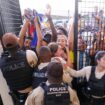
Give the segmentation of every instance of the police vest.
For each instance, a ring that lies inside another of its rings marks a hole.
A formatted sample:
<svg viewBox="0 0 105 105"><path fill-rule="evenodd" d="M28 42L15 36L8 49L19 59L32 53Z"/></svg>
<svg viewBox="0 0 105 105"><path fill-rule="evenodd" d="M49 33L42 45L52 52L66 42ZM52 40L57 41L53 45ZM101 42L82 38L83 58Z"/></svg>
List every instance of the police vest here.
<svg viewBox="0 0 105 105"><path fill-rule="evenodd" d="M91 95L97 96L101 97L105 95L105 74L101 79L97 79L95 76L95 71L96 67L94 65L91 70L91 76L90 74L89 84Z"/></svg>
<svg viewBox="0 0 105 105"><path fill-rule="evenodd" d="M33 88L36 88L38 86L40 86L38 85L42 82L46 82L47 80L47 72L46 74L47 70L47 66L39 70L38 67L36 68L33 74Z"/></svg>
<svg viewBox="0 0 105 105"><path fill-rule="evenodd" d="M44 89L44 94L45 92L44 97L44 103L45 101L44 105L70 105L70 97L68 89L68 85L64 84L53 84L49 86L46 85L46 83L43 83L39 85Z"/></svg>
<svg viewBox="0 0 105 105"><path fill-rule="evenodd" d="M18 51L15 55L14 57L10 57L8 56L2 57L1 62L0 60L0 64L1 70L7 82L7 83L9 86L11 90L21 90L25 89L30 86L32 85L32 73L33 73L32 69L29 65L26 58L26 52L22 51Z"/></svg>

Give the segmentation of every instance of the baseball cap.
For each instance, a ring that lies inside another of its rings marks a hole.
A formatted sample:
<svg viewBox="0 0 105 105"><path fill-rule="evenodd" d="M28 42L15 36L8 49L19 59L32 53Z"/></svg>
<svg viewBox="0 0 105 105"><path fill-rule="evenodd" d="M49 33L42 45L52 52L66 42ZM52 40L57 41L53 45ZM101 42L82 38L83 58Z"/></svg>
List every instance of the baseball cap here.
<svg viewBox="0 0 105 105"><path fill-rule="evenodd" d="M45 42L50 43L51 41L51 34L47 33L46 33L43 38L43 42L44 40Z"/></svg>
<svg viewBox="0 0 105 105"><path fill-rule="evenodd" d="M18 39L16 35L12 33L8 33L4 34L2 38L3 44L5 48L12 48L16 46L17 46L18 42Z"/></svg>

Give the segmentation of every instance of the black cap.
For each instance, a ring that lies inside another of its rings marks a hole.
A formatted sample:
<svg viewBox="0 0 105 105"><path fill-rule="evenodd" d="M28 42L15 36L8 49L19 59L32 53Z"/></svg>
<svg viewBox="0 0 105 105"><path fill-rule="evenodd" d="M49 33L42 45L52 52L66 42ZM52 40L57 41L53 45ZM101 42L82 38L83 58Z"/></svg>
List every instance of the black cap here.
<svg viewBox="0 0 105 105"><path fill-rule="evenodd" d="M43 38L43 42L44 40L45 42L50 43L51 41L51 34L47 33L46 33Z"/></svg>

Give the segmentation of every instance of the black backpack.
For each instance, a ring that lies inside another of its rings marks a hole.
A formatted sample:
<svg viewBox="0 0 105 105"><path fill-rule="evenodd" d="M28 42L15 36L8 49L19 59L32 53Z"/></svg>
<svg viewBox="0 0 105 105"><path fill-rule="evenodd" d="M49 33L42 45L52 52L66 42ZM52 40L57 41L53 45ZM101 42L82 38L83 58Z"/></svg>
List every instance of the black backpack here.
<svg viewBox="0 0 105 105"><path fill-rule="evenodd" d="M47 87L46 83L41 83L40 85L44 90L45 94L44 92L44 105L70 105L71 101L70 103L70 97L68 89L68 85L66 84L52 84L48 86Z"/></svg>

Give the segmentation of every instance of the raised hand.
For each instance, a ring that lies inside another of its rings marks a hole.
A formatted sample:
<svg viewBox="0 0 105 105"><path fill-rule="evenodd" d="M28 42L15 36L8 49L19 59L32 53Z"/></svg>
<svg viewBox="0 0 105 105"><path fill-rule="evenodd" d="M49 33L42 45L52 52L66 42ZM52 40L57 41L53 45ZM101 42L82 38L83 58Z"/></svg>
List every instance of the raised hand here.
<svg viewBox="0 0 105 105"><path fill-rule="evenodd" d="M26 21L30 21L30 16L27 9L25 9L24 12L24 18Z"/></svg>
<svg viewBox="0 0 105 105"><path fill-rule="evenodd" d="M33 10L33 15L34 17L38 15L37 11L34 9Z"/></svg>
<svg viewBox="0 0 105 105"><path fill-rule="evenodd" d="M48 3L46 6L46 10L45 14L46 16L50 16L51 14L51 7Z"/></svg>
<svg viewBox="0 0 105 105"><path fill-rule="evenodd" d="M33 20L33 11L30 9L28 8L24 10L24 17L26 21L28 21L32 22Z"/></svg>

